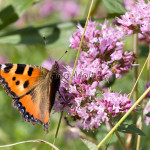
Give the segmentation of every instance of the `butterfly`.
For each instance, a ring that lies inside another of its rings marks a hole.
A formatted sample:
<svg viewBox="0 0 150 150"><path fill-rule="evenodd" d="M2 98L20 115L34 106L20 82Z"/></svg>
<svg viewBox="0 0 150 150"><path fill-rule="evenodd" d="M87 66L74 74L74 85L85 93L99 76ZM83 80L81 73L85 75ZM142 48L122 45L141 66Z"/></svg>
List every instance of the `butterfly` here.
<svg viewBox="0 0 150 150"><path fill-rule="evenodd" d="M48 132L48 127L49 123L50 113L55 101L56 92L59 90L60 83L59 66L57 62L55 60L55 63L50 71L42 67L33 65L19 64L5 63L7 64L0 64L0 83L8 95L8 96L12 97L13 101L13 105L20 111L22 115L24 120L31 122L33 123L31 124L43 124L43 128Z"/></svg>

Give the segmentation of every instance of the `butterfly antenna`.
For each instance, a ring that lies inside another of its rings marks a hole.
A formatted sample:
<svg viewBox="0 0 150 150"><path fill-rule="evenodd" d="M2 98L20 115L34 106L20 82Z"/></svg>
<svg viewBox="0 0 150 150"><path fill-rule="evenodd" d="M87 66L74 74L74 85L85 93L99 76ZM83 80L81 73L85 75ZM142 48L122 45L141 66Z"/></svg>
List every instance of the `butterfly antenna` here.
<svg viewBox="0 0 150 150"><path fill-rule="evenodd" d="M43 39L46 46L47 42L47 41L45 36L43 36ZM67 49L64 54L57 60L59 61L68 51Z"/></svg>
<svg viewBox="0 0 150 150"><path fill-rule="evenodd" d="M68 51L67 49L64 54L57 60L59 61Z"/></svg>

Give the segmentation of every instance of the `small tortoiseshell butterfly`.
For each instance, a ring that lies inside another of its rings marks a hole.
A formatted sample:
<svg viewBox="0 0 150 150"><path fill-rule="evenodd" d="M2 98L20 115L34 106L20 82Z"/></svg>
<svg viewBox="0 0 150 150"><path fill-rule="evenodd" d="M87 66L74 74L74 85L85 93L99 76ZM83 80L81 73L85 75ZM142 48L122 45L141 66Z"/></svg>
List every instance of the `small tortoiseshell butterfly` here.
<svg viewBox="0 0 150 150"><path fill-rule="evenodd" d="M48 128L50 115L50 112L54 103L55 99L56 92L59 90L60 83L59 66L57 62L55 60L55 63L50 71L42 67L33 65L19 64L14 64L8 63L4 64L0 64L0 84L1 84L8 95L13 98L13 103L16 108L20 111L23 117L23 119L33 123L34 124L43 124L44 129L48 132Z"/></svg>

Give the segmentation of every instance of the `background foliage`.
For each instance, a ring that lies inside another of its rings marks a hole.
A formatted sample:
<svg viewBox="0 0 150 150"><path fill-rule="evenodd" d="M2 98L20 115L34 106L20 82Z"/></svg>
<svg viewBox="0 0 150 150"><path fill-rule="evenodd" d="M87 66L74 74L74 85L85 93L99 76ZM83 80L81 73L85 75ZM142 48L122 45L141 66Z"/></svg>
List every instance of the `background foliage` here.
<svg viewBox="0 0 150 150"><path fill-rule="evenodd" d="M76 52L69 49L69 38L75 31L77 23L79 22L84 25L90 2L86 0L79 1L79 0L74 1L78 6L74 16L65 17L61 14L67 10L61 8L51 12L47 15L42 15L40 7L41 9L47 1L29 0L10 0L4 1L0 0L0 63L8 62L41 65L43 61L51 57L57 60L63 55L66 49L70 51L61 59L67 63L70 63L75 57ZM60 114L59 113L51 114L49 132L47 135L40 125L33 126L31 123L26 122L22 122L22 118L18 111L11 106L11 98L7 96L3 89L1 87L0 91L0 145L9 144L25 140L40 139L44 138L48 141L52 143L53 141ZM104 22L105 18L112 20L126 11L121 0L102 0L104 1L95 0L94 6L92 10L92 20L96 20L98 22ZM85 145L86 141L80 141L80 134L79 130L74 133L69 130L64 120L63 119L56 144L56 146L62 150L70 149L74 150L78 149L83 150L88 148ZM121 78L116 80L112 87L114 91L119 91L123 93L129 93L133 86L133 72L132 71ZM94 132L81 131L84 135L92 137L96 141L100 141L105 136L108 131L105 125L102 125L99 129ZM15 146L10 148L4 148L7 149L23 150L30 149L46 149L49 147L44 144L30 143ZM141 45L139 52L139 63L141 68L148 53L148 47ZM144 90L144 86L146 82L146 73L144 73L139 83L139 96ZM149 142L150 136L142 136L142 141L143 149L147 150L150 146ZM128 37L126 40L125 49L128 50L133 50L133 37ZM115 143L116 149L120 149L121 147L114 134L111 143ZM144 134L148 133L148 128L144 125L143 130ZM61 5L66 1L61 1L57 0L58 4ZM43 36L46 36L46 46L44 42ZM124 134L120 135L125 138ZM50 4L53 0L49 0ZM126 122L130 123L127 119Z"/></svg>

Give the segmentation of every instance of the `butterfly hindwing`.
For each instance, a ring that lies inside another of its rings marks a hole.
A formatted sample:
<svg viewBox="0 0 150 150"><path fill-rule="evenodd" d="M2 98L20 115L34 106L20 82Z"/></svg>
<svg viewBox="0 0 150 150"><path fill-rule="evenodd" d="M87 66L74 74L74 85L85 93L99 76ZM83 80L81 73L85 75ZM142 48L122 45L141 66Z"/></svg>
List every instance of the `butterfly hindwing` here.
<svg viewBox="0 0 150 150"><path fill-rule="evenodd" d="M49 118L51 109L54 103L55 99L56 92L58 91L60 83L60 77L58 73L59 69L58 63L56 61L55 63L50 71L39 66L20 64L13 64L9 63L5 64L0 64L0 83L3 87L8 95L12 97L14 106L20 111L23 117L23 119L33 123L34 124L43 124L44 130L48 131Z"/></svg>
<svg viewBox="0 0 150 150"><path fill-rule="evenodd" d="M45 82L47 81L45 78L43 81L42 79L40 83L29 92L27 93L23 96L19 98L15 99L14 100L13 102L15 107L20 111L23 117L23 119L33 123L34 124L39 123L37 124L42 124L43 122L44 129L48 130L48 126L47 126L49 122L50 105L50 101L48 99L48 89L49 91L48 83L48 81L46 85Z"/></svg>

